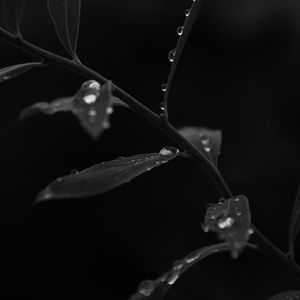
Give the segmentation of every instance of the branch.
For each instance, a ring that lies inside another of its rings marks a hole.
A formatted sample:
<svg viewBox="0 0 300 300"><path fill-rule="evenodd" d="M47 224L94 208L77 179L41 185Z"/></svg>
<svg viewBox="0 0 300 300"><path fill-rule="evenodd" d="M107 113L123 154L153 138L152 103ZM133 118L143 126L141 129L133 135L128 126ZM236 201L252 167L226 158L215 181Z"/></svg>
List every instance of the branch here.
<svg viewBox="0 0 300 300"><path fill-rule="evenodd" d="M181 148L189 153L192 159L194 159L204 170L209 176L219 192L221 197L228 198L232 197L232 194L221 174L194 146L181 135L178 132L173 126L133 97L117 86L113 84L114 94L120 98L134 111L157 127L168 136ZM102 84L105 84L108 80L93 70L84 65L80 64L79 62L62 57L32 44L0 28L0 37L16 47L30 54L40 58L46 63L51 63L77 73L86 78L96 80ZM258 229L253 226L254 232L253 238L259 245L260 249L272 257L288 271L300 281L300 267L292 260L287 256L262 234Z"/></svg>

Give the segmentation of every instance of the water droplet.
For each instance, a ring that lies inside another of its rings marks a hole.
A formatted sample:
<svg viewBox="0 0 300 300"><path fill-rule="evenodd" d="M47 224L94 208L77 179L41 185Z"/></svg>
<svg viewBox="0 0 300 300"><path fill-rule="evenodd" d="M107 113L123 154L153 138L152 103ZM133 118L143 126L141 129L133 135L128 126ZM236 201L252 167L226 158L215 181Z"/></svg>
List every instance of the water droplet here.
<svg viewBox="0 0 300 300"><path fill-rule="evenodd" d="M238 202L239 200L238 196L236 199L235 197L235 201Z"/></svg>
<svg viewBox="0 0 300 300"><path fill-rule="evenodd" d="M179 152L179 150L175 148L167 147L165 147L161 149L159 153L161 155L171 155L175 153Z"/></svg>
<svg viewBox="0 0 300 300"><path fill-rule="evenodd" d="M100 90L100 84L96 81L92 80L90 82L92 83L89 84L89 88Z"/></svg>
<svg viewBox="0 0 300 300"><path fill-rule="evenodd" d="M196 252L194 252L190 254L185 258L186 263L188 264L192 263L197 260L200 256L200 253L198 252L194 253Z"/></svg>
<svg viewBox="0 0 300 300"><path fill-rule="evenodd" d="M181 36L183 32L184 28L184 26L181 26L177 27L176 31L179 36Z"/></svg>
<svg viewBox="0 0 300 300"><path fill-rule="evenodd" d="M87 104L91 104L96 102L97 98L98 97L94 94L89 94L83 97L83 101Z"/></svg>
<svg viewBox="0 0 300 300"><path fill-rule="evenodd" d="M209 233L209 226L205 224L202 224L202 227L203 231L207 233L208 231Z"/></svg>
<svg viewBox="0 0 300 300"><path fill-rule="evenodd" d="M186 17L188 17L190 13L190 9L186 9L184 13Z"/></svg>
<svg viewBox="0 0 300 300"><path fill-rule="evenodd" d="M57 182L61 182L63 179L64 178L61 177L57 178Z"/></svg>
<svg viewBox="0 0 300 300"><path fill-rule="evenodd" d="M183 265L184 267L184 262L181 260L177 260L179 261L175 261L173 265L173 269L175 270L179 270L182 269Z"/></svg>
<svg viewBox="0 0 300 300"><path fill-rule="evenodd" d="M241 216L242 214L243 213L239 211L235 214L238 216Z"/></svg>
<svg viewBox="0 0 300 300"><path fill-rule="evenodd" d="M88 112L88 114L89 116L94 118L95 117L97 116L97 111L94 109L90 109Z"/></svg>
<svg viewBox="0 0 300 300"><path fill-rule="evenodd" d="M168 54L168 60L171 62L173 62L175 57L176 51L174 48L173 50L171 50Z"/></svg>
<svg viewBox="0 0 300 300"><path fill-rule="evenodd" d="M251 227L250 230L249 228L247 232L250 236L251 235L255 232L254 231Z"/></svg>
<svg viewBox="0 0 300 300"><path fill-rule="evenodd" d="M111 114L114 112L114 109L110 106L111 107L107 107L106 112L106 113L110 115Z"/></svg>
<svg viewBox="0 0 300 300"><path fill-rule="evenodd" d="M153 281L149 280L144 280L146 281L141 282L138 287L138 292L143 295L147 297L151 295L155 288L155 285Z"/></svg>
<svg viewBox="0 0 300 300"><path fill-rule="evenodd" d="M227 228L232 226L234 222L234 219L230 217L229 217L225 219L221 219L218 223L218 227L221 229Z"/></svg>
<svg viewBox="0 0 300 300"><path fill-rule="evenodd" d="M210 152L211 150L211 148L206 146L205 148L204 146L204 151L206 152Z"/></svg>
<svg viewBox="0 0 300 300"><path fill-rule="evenodd" d="M173 285L179 277L180 276L180 272L177 270L175 270L170 273L168 275L166 280L169 285Z"/></svg>
<svg viewBox="0 0 300 300"><path fill-rule="evenodd" d="M167 84L165 83L161 85L161 90L164 92L166 92L167 88Z"/></svg>
<svg viewBox="0 0 300 300"><path fill-rule="evenodd" d="M149 171L153 168L150 167L147 167L146 170Z"/></svg>
<svg viewBox="0 0 300 300"><path fill-rule="evenodd" d="M107 121L106 120L103 124L103 128L106 129L110 128L110 123Z"/></svg>
<svg viewBox="0 0 300 300"><path fill-rule="evenodd" d="M208 137L207 136L203 136L201 139L201 143L204 145L208 145L210 141Z"/></svg>
<svg viewBox="0 0 300 300"><path fill-rule="evenodd" d="M165 110L165 106L163 102L160 104L160 108L163 112Z"/></svg>
<svg viewBox="0 0 300 300"><path fill-rule="evenodd" d="M79 173L80 172L76 169L72 169L70 173L70 175L78 175Z"/></svg>

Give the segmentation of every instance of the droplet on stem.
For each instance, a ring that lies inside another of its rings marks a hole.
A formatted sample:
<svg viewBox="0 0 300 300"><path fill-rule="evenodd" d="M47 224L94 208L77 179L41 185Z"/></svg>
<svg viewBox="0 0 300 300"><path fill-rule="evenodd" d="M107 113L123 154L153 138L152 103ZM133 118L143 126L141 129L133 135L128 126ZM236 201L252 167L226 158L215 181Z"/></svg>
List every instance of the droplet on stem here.
<svg viewBox="0 0 300 300"><path fill-rule="evenodd" d="M179 26L176 30L177 34L180 36L182 35L184 28L184 26Z"/></svg>
<svg viewBox="0 0 300 300"><path fill-rule="evenodd" d="M83 97L83 101L87 104L91 104L96 102L97 98L98 97L94 94L89 94Z"/></svg>
<svg viewBox="0 0 300 300"><path fill-rule="evenodd" d="M190 13L190 9L186 9L184 13L186 17L188 17Z"/></svg>
<svg viewBox="0 0 300 300"><path fill-rule="evenodd" d="M167 84L165 83L161 85L161 90L164 92L166 92L167 88Z"/></svg>
<svg viewBox="0 0 300 300"><path fill-rule="evenodd" d="M234 219L230 217L228 217L228 218L220 220L218 223L218 227L221 229L227 228L232 226L234 222Z"/></svg>
<svg viewBox="0 0 300 300"><path fill-rule="evenodd" d="M160 108L163 112L165 110L165 106L163 102L160 104Z"/></svg>
<svg viewBox="0 0 300 300"><path fill-rule="evenodd" d="M139 293L147 297L151 295L155 288L154 282L150 280L146 280L144 281L139 284L138 291Z"/></svg>
<svg viewBox="0 0 300 300"><path fill-rule="evenodd" d="M171 62L173 62L175 57L176 51L174 48L173 50L171 50L168 54L168 60Z"/></svg>
<svg viewBox="0 0 300 300"><path fill-rule="evenodd" d="M90 84L89 83L89 88L91 88L95 89L100 90L100 84L96 81L92 80Z"/></svg>
<svg viewBox="0 0 300 300"><path fill-rule="evenodd" d="M179 150L175 148L167 147L165 147L161 149L159 153L161 155L173 155L175 153L179 152Z"/></svg>

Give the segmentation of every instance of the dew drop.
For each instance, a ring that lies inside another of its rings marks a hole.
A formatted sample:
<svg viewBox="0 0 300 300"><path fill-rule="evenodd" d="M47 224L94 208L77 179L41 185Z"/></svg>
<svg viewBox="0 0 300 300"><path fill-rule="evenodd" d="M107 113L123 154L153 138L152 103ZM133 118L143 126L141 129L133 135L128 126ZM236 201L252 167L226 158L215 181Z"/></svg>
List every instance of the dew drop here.
<svg viewBox="0 0 300 300"><path fill-rule="evenodd" d="M175 148L167 147L165 147L161 149L159 153L161 155L166 155L164 156L173 155L175 153L179 152L179 150Z"/></svg>
<svg viewBox="0 0 300 300"><path fill-rule="evenodd" d="M110 106L111 107L107 107L106 112L108 114L112 114L114 111L114 109Z"/></svg>
<svg viewBox="0 0 300 300"><path fill-rule="evenodd" d="M204 224L202 226L203 231L207 233L208 231L209 233L209 226Z"/></svg>
<svg viewBox="0 0 300 300"><path fill-rule="evenodd" d="M175 270L170 273L168 275L166 280L169 285L173 285L179 277L180 276L180 272L177 270Z"/></svg>
<svg viewBox="0 0 300 300"><path fill-rule="evenodd" d="M207 136L203 136L201 140L201 143L204 145L208 145L210 141L208 137Z"/></svg>
<svg viewBox="0 0 300 300"><path fill-rule="evenodd" d="M227 228L232 226L234 222L234 219L230 217L229 217L225 219L221 219L218 223L218 227L221 229Z"/></svg>
<svg viewBox="0 0 300 300"><path fill-rule="evenodd" d="M238 216L241 216L242 214L243 213L239 211L235 214Z"/></svg>
<svg viewBox="0 0 300 300"><path fill-rule="evenodd" d="M83 101L87 104L91 104L96 102L97 98L98 97L94 94L89 94L83 97Z"/></svg>
<svg viewBox="0 0 300 300"><path fill-rule="evenodd" d="M106 120L103 124L103 128L106 129L110 128L110 123L107 121Z"/></svg>
<svg viewBox="0 0 300 300"><path fill-rule="evenodd" d="M185 263L181 260L177 260L179 261L175 261L173 265L173 269L179 271L177 270L181 270L183 268L184 264Z"/></svg>
<svg viewBox="0 0 300 300"><path fill-rule="evenodd" d="M204 146L204 151L209 153L211 150L211 148L206 146L205 148Z"/></svg>
<svg viewBox="0 0 300 300"><path fill-rule="evenodd" d="M181 36L183 32L184 28L184 26L181 26L177 27L176 31L179 36Z"/></svg>
<svg viewBox="0 0 300 300"><path fill-rule="evenodd" d="M197 260L200 256L200 253L198 252L194 253L194 252L190 254L185 258L186 263L188 264L192 263Z"/></svg>
<svg viewBox="0 0 300 300"><path fill-rule="evenodd" d="M168 54L168 60L171 62L173 62L175 57L176 51L174 48L173 50L171 50Z"/></svg>
<svg viewBox="0 0 300 300"><path fill-rule="evenodd" d="M89 116L94 118L95 117L97 116L97 111L94 109L90 109L88 112L88 114Z"/></svg>
<svg viewBox="0 0 300 300"><path fill-rule="evenodd" d="M78 175L79 173L80 172L76 169L72 169L70 173L70 175Z"/></svg>
<svg viewBox="0 0 300 300"><path fill-rule="evenodd" d="M142 282L141 282L138 287L138 292L143 295L147 297L151 295L153 292L155 288L154 282L150 280L146 280Z"/></svg>
<svg viewBox="0 0 300 300"><path fill-rule="evenodd" d="M239 200L239 198L235 198L235 201L238 202Z"/></svg>
<svg viewBox="0 0 300 300"><path fill-rule="evenodd" d="M165 110L165 106L163 102L160 104L160 108L163 112Z"/></svg>
<svg viewBox="0 0 300 300"><path fill-rule="evenodd" d="M190 13L190 9L186 9L184 13L186 17L188 17Z"/></svg>
<svg viewBox="0 0 300 300"><path fill-rule="evenodd" d="M250 230L249 228L247 232L250 236L251 235L255 232L254 231L251 227Z"/></svg>
<svg viewBox="0 0 300 300"><path fill-rule="evenodd" d="M161 85L161 90L164 92L166 92L167 88L167 84L165 83Z"/></svg>
<svg viewBox="0 0 300 300"><path fill-rule="evenodd" d="M91 80L91 83L89 84L89 88L100 90L100 85L97 81Z"/></svg>

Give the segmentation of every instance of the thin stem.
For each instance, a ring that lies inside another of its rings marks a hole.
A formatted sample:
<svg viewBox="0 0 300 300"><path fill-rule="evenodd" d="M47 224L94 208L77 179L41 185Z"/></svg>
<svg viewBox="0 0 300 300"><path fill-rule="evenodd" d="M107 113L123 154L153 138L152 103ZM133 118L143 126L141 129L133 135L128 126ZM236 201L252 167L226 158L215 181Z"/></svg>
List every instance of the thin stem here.
<svg viewBox="0 0 300 300"><path fill-rule="evenodd" d="M206 172L209 176L219 192L221 197L228 198L232 197L232 194L221 174L205 157L170 124L130 95L117 86L113 84L114 94L128 104L131 109L156 126L173 140L179 147L188 152L191 156ZM44 60L45 63L51 63L70 70L79 74L86 78L96 80L103 84L108 81L107 79L91 69L77 62L60 56L38 47L0 28L0 37L22 50L31 54ZM259 248L268 254L272 257L287 270L300 280L300 267L279 249L261 233L258 229L253 226L254 231L253 240L259 244Z"/></svg>

